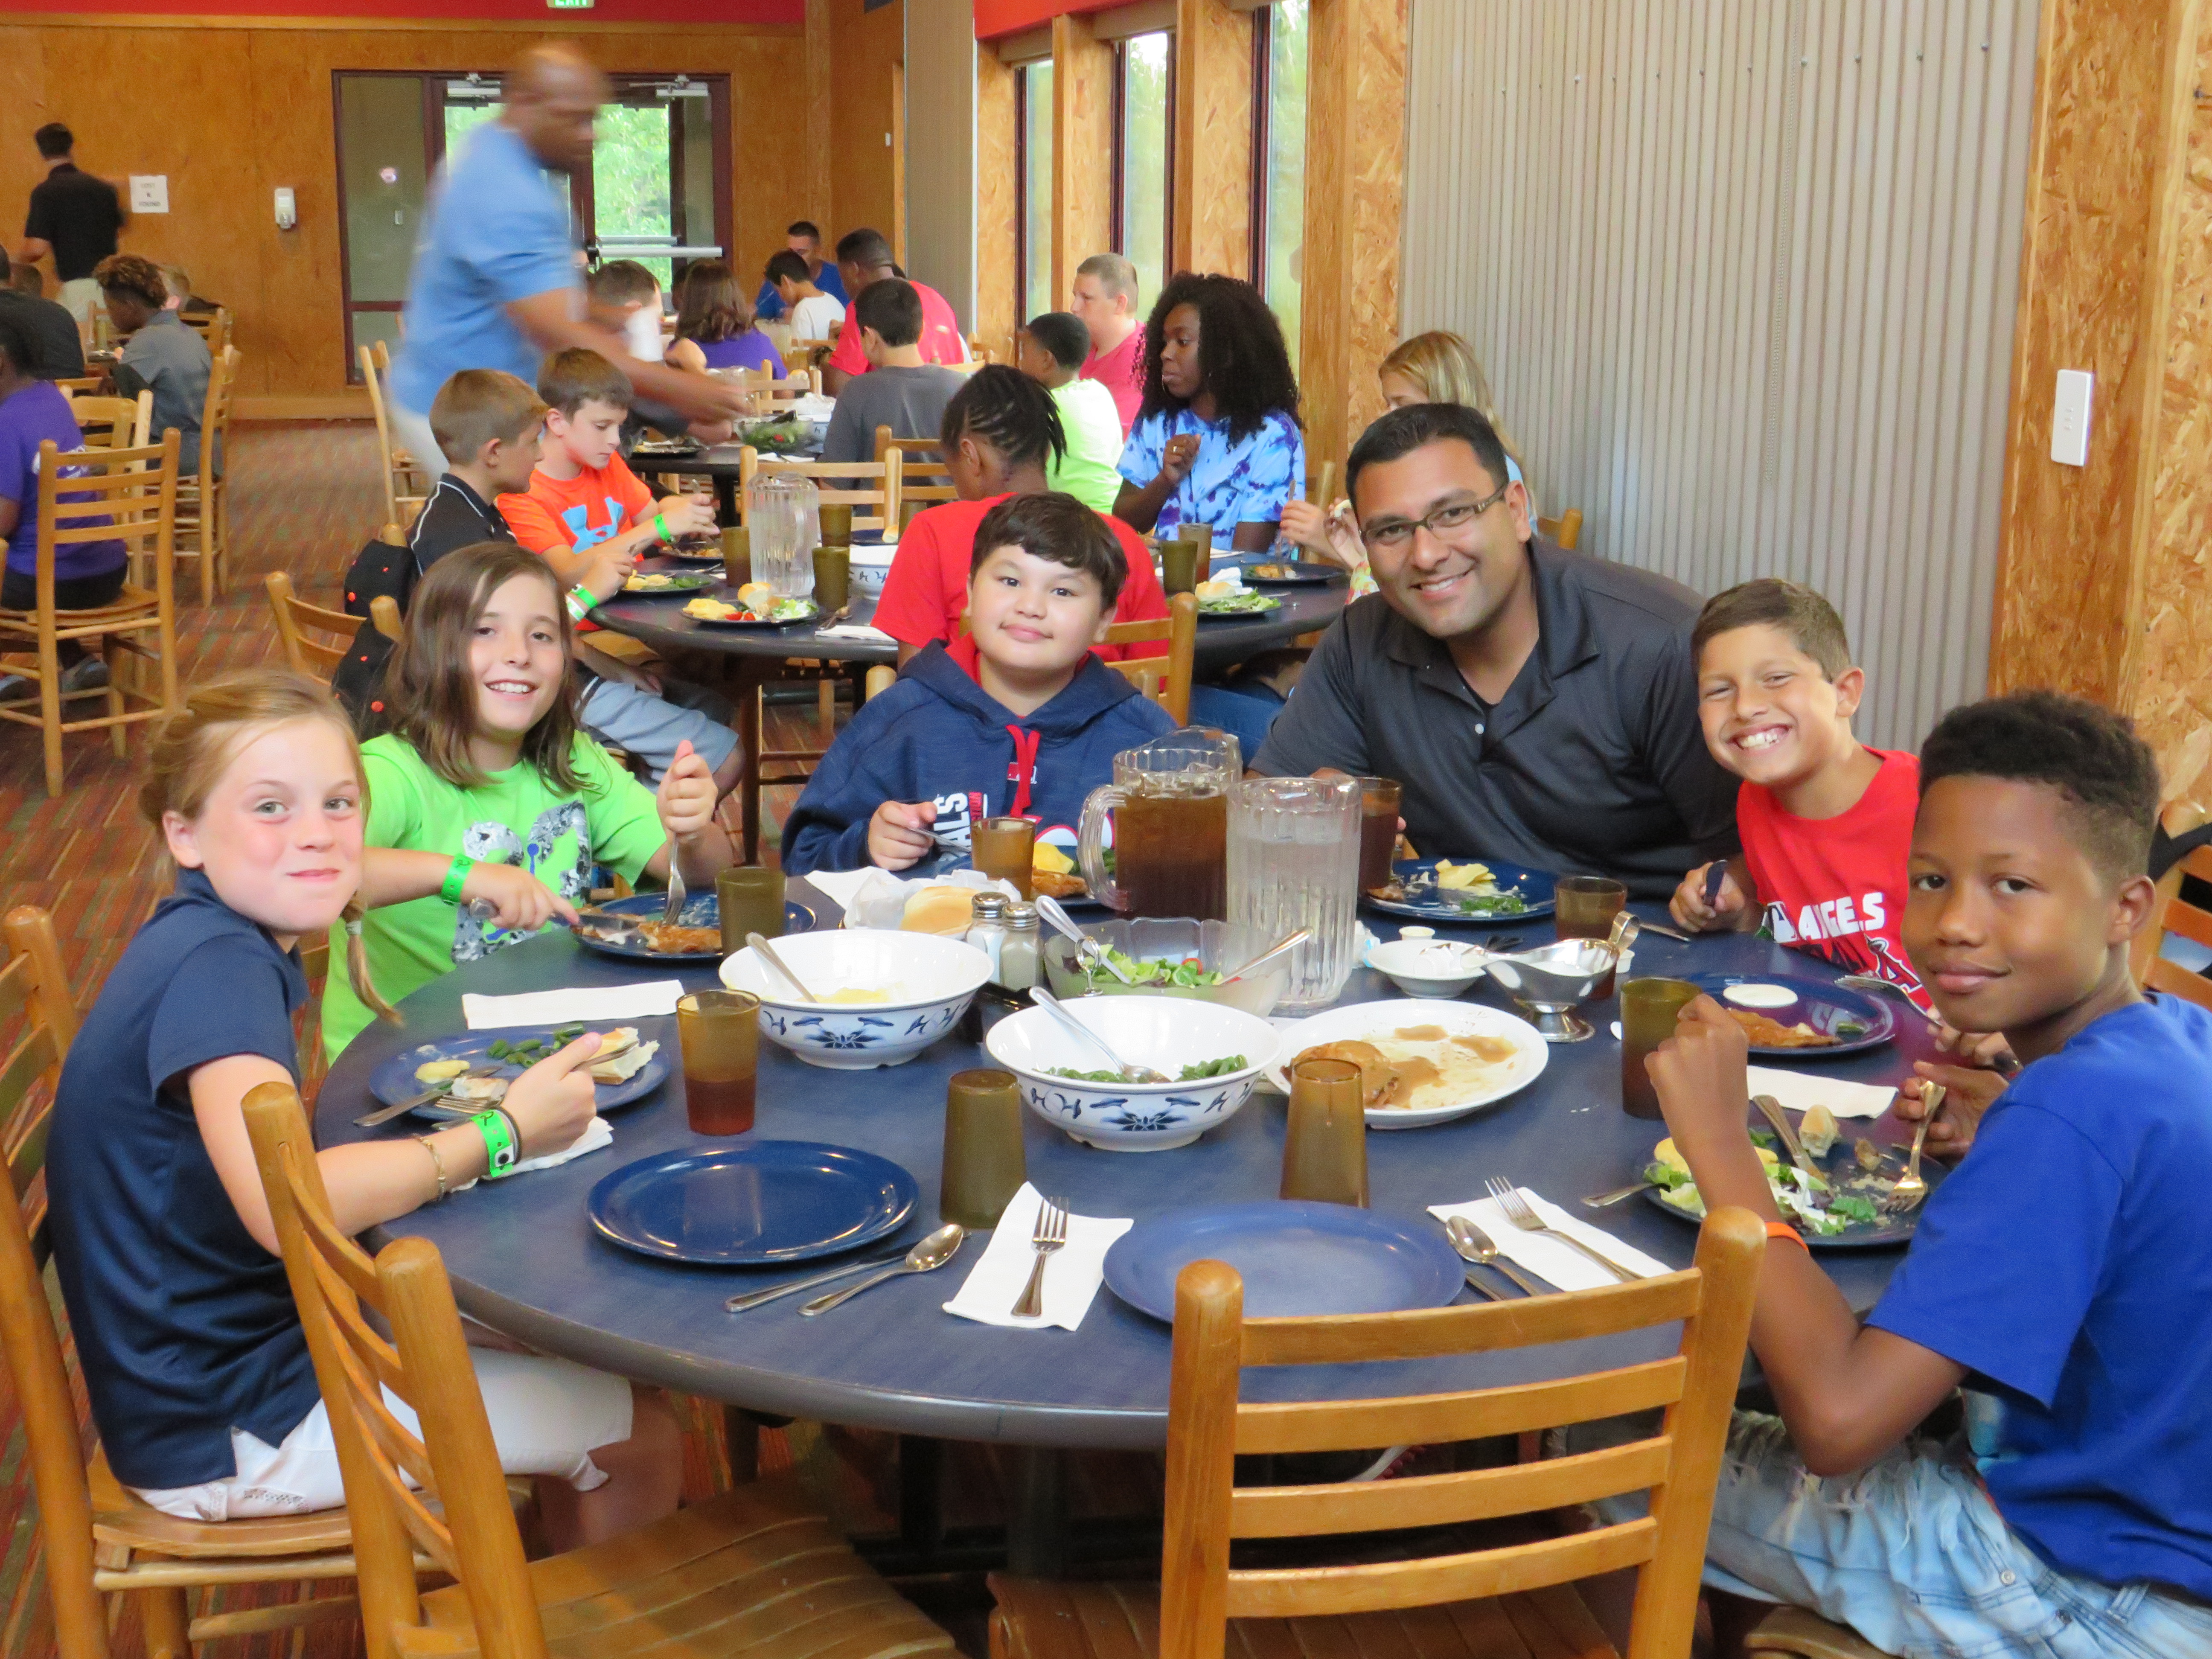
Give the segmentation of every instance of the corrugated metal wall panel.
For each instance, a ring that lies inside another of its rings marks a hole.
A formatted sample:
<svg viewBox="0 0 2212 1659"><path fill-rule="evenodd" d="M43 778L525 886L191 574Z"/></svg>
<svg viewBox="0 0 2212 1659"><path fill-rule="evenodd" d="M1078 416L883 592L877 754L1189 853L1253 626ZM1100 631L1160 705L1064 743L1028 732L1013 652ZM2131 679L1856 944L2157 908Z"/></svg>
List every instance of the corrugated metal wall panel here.
<svg viewBox="0 0 2212 1659"><path fill-rule="evenodd" d="M1548 513L1581 507L1585 550L1665 573L1705 593L1758 574L1783 574L1816 586L1838 606L1870 679L1862 735L1885 746L1915 747L1938 714L1984 689L2038 19L2035 0L1413 0L1401 331L1452 328L1477 347Z"/></svg>

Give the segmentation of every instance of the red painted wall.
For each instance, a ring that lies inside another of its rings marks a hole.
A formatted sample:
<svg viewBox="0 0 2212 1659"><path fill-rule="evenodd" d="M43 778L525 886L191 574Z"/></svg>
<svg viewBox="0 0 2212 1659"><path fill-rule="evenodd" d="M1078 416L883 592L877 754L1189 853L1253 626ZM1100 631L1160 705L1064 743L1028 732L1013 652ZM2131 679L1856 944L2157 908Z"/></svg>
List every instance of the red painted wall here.
<svg viewBox="0 0 2212 1659"><path fill-rule="evenodd" d="M516 21L555 27L566 20L579 22L754 23L798 26L804 23L805 0L599 0L590 10L552 10L541 0L395 0L373 7L358 3L319 7L293 0L71 0L65 9L70 14L101 13L154 15L360 18L374 23L399 19ZM52 0L0 0L0 14L50 14L64 9Z"/></svg>
<svg viewBox="0 0 2212 1659"><path fill-rule="evenodd" d="M1126 0L975 0L975 33L978 40L992 40L1047 24L1056 15L1087 13L1111 9Z"/></svg>

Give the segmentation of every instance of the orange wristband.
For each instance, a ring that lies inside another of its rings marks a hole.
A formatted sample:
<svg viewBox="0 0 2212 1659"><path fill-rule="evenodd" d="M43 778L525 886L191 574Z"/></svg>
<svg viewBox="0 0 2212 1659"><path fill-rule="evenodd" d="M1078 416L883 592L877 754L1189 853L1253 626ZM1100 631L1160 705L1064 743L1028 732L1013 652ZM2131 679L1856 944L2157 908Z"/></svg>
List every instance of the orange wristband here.
<svg viewBox="0 0 2212 1659"><path fill-rule="evenodd" d="M1809 1247L1797 1230L1789 1224L1780 1221L1771 1221L1765 1224L1765 1232L1771 1239L1781 1240L1785 1239L1805 1250L1809 1257Z"/></svg>

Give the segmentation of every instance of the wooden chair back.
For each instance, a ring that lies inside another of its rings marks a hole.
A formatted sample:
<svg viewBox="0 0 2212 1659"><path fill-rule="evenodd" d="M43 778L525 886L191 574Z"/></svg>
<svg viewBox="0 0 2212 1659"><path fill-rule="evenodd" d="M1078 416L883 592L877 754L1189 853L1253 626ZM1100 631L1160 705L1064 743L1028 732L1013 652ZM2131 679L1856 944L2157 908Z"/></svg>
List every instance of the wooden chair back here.
<svg viewBox="0 0 2212 1659"><path fill-rule="evenodd" d="M298 598L289 574L273 570L264 578L286 665L295 672L328 683L358 630L360 619L347 613L310 604ZM371 601L371 619L378 632L397 643L404 625L396 603L389 595L378 595Z"/></svg>
<svg viewBox="0 0 2212 1659"><path fill-rule="evenodd" d="M1570 508L1556 518L1540 517L1536 524L1540 532L1563 550L1571 551L1577 549L1584 515L1579 508Z"/></svg>
<svg viewBox="0 0 2212 1659"><path fill-rule="evenodd" d="M773 414L780 405L787 407L820 391L819 371L811 367L787 368L787 374L780 379L766 368L740 371L742 384L757 407Z"/></svg>
<svg viewBox="0 0 2212 1659"><path fill-rule="evenodd" d="M2203 1007L2212 1009L2212 981L2161 955L2166 936L2173 934L2212 949L2212 914L2180 896L2185 876L2212 883L2212 847L2194 848L2159 879L2157 910L2152 926L2145 928L2130 945L2130 963L2137 981L2144 990L2172 994ZM2203 805L2191 801L2175 801L2161 811L2160 823L2169 836L2179 837L2201 827L2211 816Z"/></svg>
<svg viewBox="0 0 2212 1659"><path fill-rule="evenodd" d="M971 334L965 338L969 360L979 367L993 363L995 360L994 352L980 334Z"/></svg>
<svg viewBox="0 0 2212 1659"><path fill-rule="evenodd" d="M66 395L73 399L82 395L96 395L104 383L103 376L89 375L58 379L52 382Z"/></svg>
<svg viewBox="0 0 2212 1659"><path fill-rule="evenodd" d="M1229 1618L1291 1618L1441 1604L1532 1590L1627 1567L1638 1572L1628 1659L1658 1659L1690 1651L1712 1502L1766 1236L1749 1212L1723 1208L1703 1224L1693 1268L1662 1278L1543 1298L1386 1315L1245 1321L1241 1278L1221 1261L1195 1261L1179 1275L1172 1350L1159 1659L1220 1659ZM1239 1402L1240 1368L1415 1359L1565 1342L1676 1322L1683 1322L1680 1350L1665 1358L1562 1380L1424 1396L1275 1404ZM1340 1450L1478 1439L1656 1409L1665 1413L1658 1433L1620 1447L1548 1462L1406 1480L1318 1486L1239 1487L1233 1462L1238 1455ZM1310 1568L1231 1570L1231 1540L1382 1533L1531 1513L1650 1489L1648 1516L1540 1541L1381 1563Z"/></svg>
<svg viewBox="0 0 2212 1659"><path fill-rule="evenodd" d="M372 1261L336 1224L299 1097L288 1083L266 1083L247 1092L243 1109L286 1269L332 1427L353 1529L364 1632L371 1659L386 1659L397 1650L395 1634L422 1622L412 1555L415 1548L465 1586L483 1659L548 1659L545 1636L501 1468L442 1259L427 1240L399 1239ZM412 1433L387 1407L386 1389L416 1410L423 1432ZM372 1317L394 1334L387 1341Z"/></svg>
<svg viewBox="0 0 2212 1659"><path fill-rule="evenodd" d="M13 1200L0 1204L0 1339L20 1408L46 1548L46 1577L53 1607L58 1649L64 1659L99 1659L107 1652L105 1608L96 1587L92 1505L76 1409L42 1274L50 1254L43 1174L55 1086L78 1023L50 915L33 906L18 906L0 924L9 951L0 972L0 1030L21 1019L21 1034L0 1067L0 1152L9 1175Z"/></svg>
<svg viewBox="0 0 2212 1659"><path fill-rule="evenodd" d="M64 459L51 439L42 442L37 514L37 558L43 610L49 607L53 560L59 550L83 544L112 540L122 542L136 571L147 559L164 607L171 603L180 435L172 428L158 443L77 452ZM60 477L64 465L72 476Z"/></svg>
<svg viewBox="0 0 2212 1659"><path fill-rule="evenodd" d="M1321 465L1308 500L1311 503L1322 508L1325 513L1333 503L1334 486L1338 471L1338 464L1334 461L1324 461Z"/></svg>
<svg viewBox="0 0 2212 1659"><path fill-rule="evenodd" d="M1106 642L1119 646L1167 640L1170 649L1165 656L1127 658L1108 664L1137 685L1143 694L1165 708L1179 727L1188 724L1198 618L1198 601L1194 594L1182 593L1170 597L1170 617L1162 619L1115 623L1109 626Z"/></svg>
<svg viewBox="0 0 2212 1659"><path fill-rule="evenodd" d="M872 699L894 684L897 678L897 671L889 665L872 665L866 671L864 684L864 700Z"/></svg>
<svg viewBox="0 0 2212 1659"><path fill-rule="evenodd" d="M897 438L889 425L879 425L875 431L874 456L882 462L896 451L902 458L900 510L908 519L914 511L958 498L949 465L943 458L940 445L936 438Z"/></svg>
<svg viewBox="0 0 2212 1659"><path fill-rule="evenodd" d="M208 347L211 356L220 359L231 337L233 321L232 314L228 307L218 307L215 312L179 315L180 322L200 336Z"/></svg>
<svg viewBox="0 0 2212 1659"><path fill-rule="evenodd" d="M381 340L358 346L356 355L369 398L378 438L386 521L409 522L412 515L405 509L410 505L418 511L428 492L418 493L411 487L417 468L436 459L409 456L399 447L394 437L386 400L386 377L389 371L390 351Z"/></svg>
<svg viewBox="0 0 2212 1659"><path fill-rule="evenodd" d="M70 410L88 448L125 449L147 447L151 439L152 392L143 390L133 398L92 396L76 396L70 398Z"/></svg>
<svg viewBox="0 0 2212 1659"><path fill-rule="evenodd" d="M741 523L749 512L749 491L755 477L762 471L779 471L802 475L815 480L821 505L847 505L854 507L854 531L894 533L898 522L902 485L902 465L896 453L887 459L862 462L793 461L763 459L752 446L741 448L738 502Z"/></svg>

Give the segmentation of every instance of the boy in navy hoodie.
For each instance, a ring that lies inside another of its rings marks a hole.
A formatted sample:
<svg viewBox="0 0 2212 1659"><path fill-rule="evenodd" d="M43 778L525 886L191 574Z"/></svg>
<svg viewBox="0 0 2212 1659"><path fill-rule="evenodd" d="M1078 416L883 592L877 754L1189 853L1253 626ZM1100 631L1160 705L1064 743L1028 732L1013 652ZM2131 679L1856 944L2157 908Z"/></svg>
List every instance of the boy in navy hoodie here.
<svg viewBox="0 0 2212 1659"><path fill-rule="evenodd" d="M906 665L896 684L866 703L819 764L784 830L782 862L787 872L910 867L939 851L965 852L974 822L993 815L1036 818L1040 835L1075 824L1088 791L1111 780L1113 756L1173 729L1172 718L1090 649L1103 639L1127 571L1123 554L1103 520L1070 495L1042 493L1008 497L992 509L976 531L969 590L969 632L949 642L933 641Z"/></svg>

